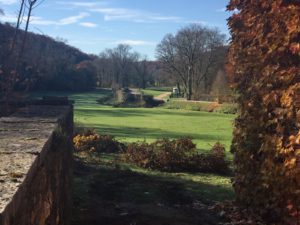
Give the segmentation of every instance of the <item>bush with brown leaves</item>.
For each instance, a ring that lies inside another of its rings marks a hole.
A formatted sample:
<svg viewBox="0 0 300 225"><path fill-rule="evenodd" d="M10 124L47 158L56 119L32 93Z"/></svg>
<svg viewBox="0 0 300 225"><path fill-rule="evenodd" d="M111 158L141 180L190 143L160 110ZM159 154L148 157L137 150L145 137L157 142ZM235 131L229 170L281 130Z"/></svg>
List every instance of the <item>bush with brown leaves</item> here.
<svg viewBox="0 0 300 225"><path fill-rule="evenodd" d="M174 140L166 139L159 140L150 144L143 142L129 144L125 153L124 154L124 159L128 162L133 163L138 166L145 168L173 172L187 171L200 172L211 172L225 174L229 172L228 162L225 159L225 148L219 143L216 144L208 154L201 154L197 153L196 145L192 141L190 138L183 138Z"/></svg>
<svg viewBox="0 0 300 225"><path fill-rule="evenodd" d="M85 134L80 134L76 135L73 139L74 146L76 151L79 152L85 151L86 152L107 153L116 153L122 151L124 147L124 145L117 141L113 136L107 135L102 135L98 134L94 131L89 130L84 133Z"/></svg>
<svg viewBox="0 0 300 225"><path fill-rule="evenodd" d="M238 203L252 210L258 215L264 218L267 224L293 225L300 224L300 108L300 0L257 0L253 1L241 0L231 0L228 7L233 13L229 21L230 31L232 36L227 69L231 82L238 95L237 102L241 113L236 120L232 150L235 156L235 173L234 186Z"/></svg>

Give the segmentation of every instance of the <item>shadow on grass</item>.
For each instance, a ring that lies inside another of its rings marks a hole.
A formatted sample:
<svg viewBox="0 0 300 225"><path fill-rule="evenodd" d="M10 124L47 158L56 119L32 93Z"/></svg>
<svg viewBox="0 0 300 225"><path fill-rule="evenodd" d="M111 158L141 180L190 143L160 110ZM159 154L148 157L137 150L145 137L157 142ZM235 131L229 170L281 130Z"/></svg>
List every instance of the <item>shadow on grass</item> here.
<svg viewBox="0 0 300 225"><path fill-rule="evenodd" d="M81 114L86 115L86 114L99 116L100 115L108 116L113 117L131 117L131 116L135 117L137 116L142 117L146 117L150 116L157 115L161 116L165 114L165 116L186 116L191 117L200 116L204 118L212 118L221 117L221 118L225 117L229 117L227 114L215 113L202 112L188 111L188 113L184 111L167 109L159 108L151 108L153 109L145 108L132 108L128 109L124 108L110 108L109 110L101 109L102 105L98 104L99 108L81 108L77 109L77 112Z"/></svg>
<svg viewBox="0 0 300 225"><path fill-rule="evenodd" d="M28 96L30 98L39 98L45 96L63 96L74 97L72 96L80 97L83 99L88 99L92 97L97 97L103 95L108 95L112 93L112 91L108 89L94 89L96 90L86 91L38 91L29 93Z"/></svg>
<svg viewBox="0 0 300 225"><path fill-rule="evenodd" d="M190 116L188 117L200 116L204 118L211 118L212 116L217 117L228 117L228 115L224 114L214 113L200 112L184 111L172 110L156 108L152 109L140 108L133 108L129 109L121 108L111 108L108 110L102 109L100 104L98 108L82 108L76 109L77 113L84 115L97 116L102 115L100 116L115 117L147 117L155 115L159 115L161 116L165 114L166 118L168 116Z"/></svg>
<svg viewBox="0 0 300 225"><path fill-rule="evenodd" d="M91 127L94 129L99 133L102 134L109 134L115 136L119 138L125 138L152 139L171 138L175 138L190 137L193 139L204 140L208 142L227 141L226 137L208 134L202 134L182 132L177 132L167 131L163 129L147 128L136 127L116 126L104 124L98 124Z"/></svg>
<svg viewBox="0 0 300 225"><path fill-rule="evenodd" d="M133 110L134 109L128 110L121 109L123 110L121 110L109 108L109 110L104 109L100 108L94 109L86 108L88 109L80 109L80 108L75 111L78 113L78 114L86 116L92 116L97 117L97 116L116 117L135 117L142 116L140 117L147 116L143 113L140 113Z"/></svg>
<svg viewBox="0 0 300 225"><path fill-rule="evenodd" d="M207 196L203 196L196 191L190 190L194 188L209 190L217 194L229 192L221 187L205 184L201 185L195 182L183 180L175 178L169 179L165 177L145 174L134 172L128 169L121 169L118 165L103 166L99 167L86 164L77 159L75 169L75 179L74 208L73 212L74 216L72 225L82 225L86 224L93 225L188 225L215 225L220 222L219 218L203 204L204 201L207 205L210 201L217 199L207 199Z"/></svg>

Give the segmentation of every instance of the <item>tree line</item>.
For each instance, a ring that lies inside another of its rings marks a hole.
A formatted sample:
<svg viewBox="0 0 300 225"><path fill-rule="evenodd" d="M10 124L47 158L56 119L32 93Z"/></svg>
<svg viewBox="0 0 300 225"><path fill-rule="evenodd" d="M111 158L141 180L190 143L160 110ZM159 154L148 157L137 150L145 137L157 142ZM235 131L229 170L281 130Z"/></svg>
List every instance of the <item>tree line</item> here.
<svg viewBox="0 0 300 225"><path fill-rule="evenodd" d="M70 46L59 40L55 40L50 37L29 32L29 26L33 10L44 2L41 0L21 0L20 3L17 18L15 24L0 24L0 97L5 99L9 98L13 99L16 92L34 90L40 89L45 90L88 90L94 86L95 80L93 79L94 75L90 73L88 69L78 65L81 61L93 59L92 57L75 48ZM6 14L1 8L0 13Z"/></svg>
<svg viewBox="0 0 300 225"><path fill-rule="evenodd" d="M224 66L227 49L225 40L225 36L216 29L212 29L201 25L192 24L178 31L175 35L171 34L167 34L159 44L156 49L156 53L157 61L149 61L136 52L133 52L130 46L121 44L115 48L105 50L95 59L94 64L96 69L98 85L104 87L122 88L131 86L134 87L145 88L149 86L177 86L179 90L188 100L201 98L201 95L215 93L228 88L226 76L222 71Z"/></svg>
<svg viewBox="0 0 300 225"><path fill-rule="evenodd" d="M113 48L105 50L98 55L88 55L75 48L68 45L60 39L56 39L43 35L28 32L29 19L24 30L20 29L19 19L16 26L0 23L0 74L5 72L6 76L1 76L0 81L5 84L7 78L14 80L12 89L17 90L55 90L82 91L89 90L95 87L101 87L117 89L131 87L145 88L155 86L177 86L181 96L185 96L188 100L195 99L201 99L201 96L219 92L228 87L226 76L221 70L224 66L227 49L224 35L217 30L196 24L189 25L181 29L175 34L167 34L157 46L156 51L156 60L148 60L146 56L134 51L129 45L121 44ZM34 5L27 4L29 18L36 2L27 0ZM21 1L20 13L24 10L22 4L26 1ZM4 91L6 85L2 85L0 91ZM0 13L4 13L1 9Z"/></svg>
<svg viewBox="0 0 300 225"><path fill-rule="evenodd" d="M199 25L193 24L178 31L175 35L171 34L166 35L157 47L157 59L163 63L163 67L167 72L171 74L171 77L176 83L180 91L182 86L184 94L188 100L195 99L200 94L209 94L211 90L213 83L217 73L223 66L227 49L225 45L225 35L221 34L217 29L213 29Z"/></svg>
<svg viewBox="0 0 300 225"><path fill-rule="evenodd" d="M145 88L148 86L155 86L155 82L154 75L158 68L158 64L155 62L149 61L146 56L142 56L137 52L132 51L131 46L123 44L121 44L116 47L111 49L107 49L99 54L99 55L93 62L94 66L96 70L97 78L97 85L101 87L111 87L117 89L129 87L134 87Z"/></svg>
<svg viewBox="0 0 300 225"><path fill-rule="evenodd" d="M92 57L75 48L68 45L63 42L54 40L53 38L44 35L34 34L29 32L27 36L27 43L24 52L17 68L16 69L14 60L7 60L7 56L9 53L12 42L12 39L15 33L15 28L8 24L0 24L0 62L1 68L5 67L18 73L17 81L14 86L14 89L18 90L22 90L26 89L31 90L36 90L40 89L47 90L88 90L94 86L94 75L87 72L87 68L80 67L76 66L83 61L92 59ZM20 31L20 35L16 42L16 50L22 47L22 38L24 31ZM11 53L10 58L18 58L17 51Z"/></svg>

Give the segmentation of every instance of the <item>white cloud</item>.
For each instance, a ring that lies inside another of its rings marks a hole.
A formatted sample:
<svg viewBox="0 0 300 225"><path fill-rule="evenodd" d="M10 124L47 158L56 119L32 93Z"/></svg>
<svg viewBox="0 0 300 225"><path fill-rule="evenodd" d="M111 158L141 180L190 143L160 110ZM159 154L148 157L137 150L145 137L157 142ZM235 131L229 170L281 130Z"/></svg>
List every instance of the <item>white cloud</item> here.
<svg viewBox="0 0 300 225"><path fill-rule="evenodd" d="M97 12L103 14L105 22L106 21L120 21L141 22L151 22L149 23L156 22L163 22L161 21L170 22L181 22L183 19L180 17L168 16L164 16L157 14L143 11L139 10L135 10L123 8L105 8L97 7L99 8L90 9L91 12Z"/></svg>
<svg viewBox="0 0 300 225"><path fill-rule="evenodd" d="M18 0L0 0L0 4L6 5L10 5L14 4L18 2Z"/></svg>
<svg viewBox="0 0 300 225"><path fill-rule="evenodd" d="M0 21L2 22L6 22L13 23L17 22L16 19L17 19L15 15L10 14L6 14L2 15L0 13Z"/></svg>
<svg viewBox="0 0 300 225"><path fill-rule="evenodd" d="M106 3L105 2L101 2L97 1L99 2L89 1L73 1L69 2L65 1L58 1L57 3L62 5L66 5L72 7L82 7L89 8L96 7L102 5L106 5Z"/></svg>
<svg viewBox="0 0 300 225"><path fill-rule="evenodd" d="M132 9L115 7L109 7L110 2L106 0L100 0L98 1L58 1L57 3L62 5L66 5L73 8L84 8L89 11L98 13L102 14L105 21L119 21L138 22L143 23L164 22L183 22L184 20L183 18L174 16L167 16L159 14L136 9Z"/></svg>
<svg viewBox="0 0 300 225"><path fill-rule="evenodd" d="M156 44L157 43L147 41L139 40L119 40L112 43L113 44L117 45L120 44L125 44L133 46L155 46Z"/></svg>
<svg viewBox="0 0 300 225"><path fill-rule="evenodd" d="M90 9L90 11L94 12L98 12L104 15L104 19L105 21L122 20L132 20L136 21L141 19L138 13L134 11L122 8L97 8L95 9Z"/></svg>
<svg viewBox="0 0 300 225"><path fill-rule="evenodd" d="M182 22L182 18L181 17L169 16L151 16L148 18L158 21L169 21L178 22Z"/></svg>
<svg viewBox="0 0 300 225"><path fill-rule="evenodd" d="M71 3L66 3L72 6L81 7L93 7L98 5L98 3L92 2L69 2Z"/></svg>
<svg viewBox="0 0 300 225"><path fill-rule="evenodd" d="M56 21L54 20L46 20L41 17L33 16L31 17L30 24L36 25L40 25L44 26L51 25L63 26L67 25L76 24L80 22L80 20L81 20L89 16L91 14L83 12L77 15L64 18L61 19ZM14 23L18 20L17 19L16 15L11 14L7 14L5 15L0 15L0 21L5 22ZM26 18L22 19L25 21L28 19Z"/></svg>
<svg viewBox="0 0 300 225"><path fill-rule="evenodd" d="M90 14L83 12L81 13L78 14L78 15L65 18L62 19L58 21L58 25L68 25L73 24L78 22L82 19L89 16Z"/></svg>
<svg viewBox="0 0 300 225"><path fill-rule="evenodd" d="M81 26L90 28L94 28L98 26L97 24L89 22L83 22L78 24Z"/></svg>
<svg viewBox="0 0 300 225"><path fill-rule="evenodd" d="M52 20L46 20L40 17L33 16L32 18L31 16L31 19L30 24L37 25L57 25L57 22Z"/></svg>

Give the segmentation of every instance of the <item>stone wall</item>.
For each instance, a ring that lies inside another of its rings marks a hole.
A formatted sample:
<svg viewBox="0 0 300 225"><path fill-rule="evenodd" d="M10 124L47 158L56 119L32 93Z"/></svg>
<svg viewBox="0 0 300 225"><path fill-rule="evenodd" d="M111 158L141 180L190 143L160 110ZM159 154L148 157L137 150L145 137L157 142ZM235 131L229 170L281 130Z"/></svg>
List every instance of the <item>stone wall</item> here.
<svg viewBox="0 0 300 225"><path fill-rule="evenodd" d="M153 99L155 98L151 95L145 95L142 93L137 89L130 89L124 88L126 89L120 89L115 91L115 105L123 107L128 107L126 106L135 107L147 107L151 108L152 107L156 107L165 103L163 100Z"/></svg>
<svg viewBox="0 0 300 225"><path fill-rule="evenodd" d="M46 106L41 101L39 105L27 106L11 116L4 118L0 118L0 225L66 225L70 222L72 183L72 154L73 150L71 141L73 128L73 108L71 104L67 103L52 104L48 101Z"/></svg>

